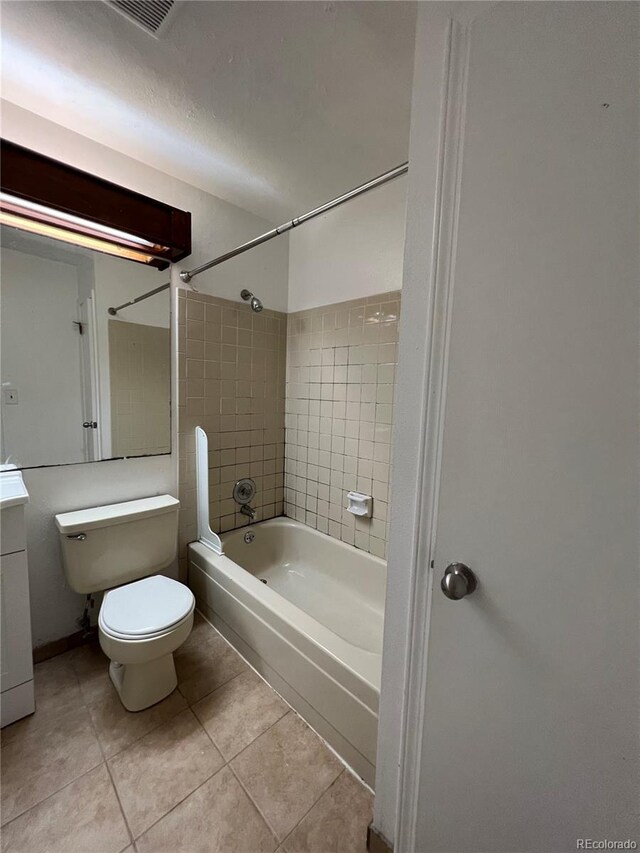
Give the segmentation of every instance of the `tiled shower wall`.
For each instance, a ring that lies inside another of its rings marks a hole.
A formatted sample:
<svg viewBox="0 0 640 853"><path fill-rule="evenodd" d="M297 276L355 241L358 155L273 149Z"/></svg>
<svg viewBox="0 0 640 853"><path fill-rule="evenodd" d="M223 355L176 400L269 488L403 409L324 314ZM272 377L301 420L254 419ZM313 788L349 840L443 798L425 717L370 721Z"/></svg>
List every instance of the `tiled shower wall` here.
<svg viewBox="0 0 640 853"><path fill-rule="evenodd" d="M248 524L248 518L240 514L232 496L234 482L249 476L256 482L257 492L252 505L257 511L256 521L283 515L284 427L284 405L286 358L286 314L265 309L262 313L254 313L248 305L182 289L178 294L178 396L180 535L180 559L184 561L186 544L196 539L195 426L200 425L207 432L209 444L210 521L213 531L221 532Z"/></svg>
<svg viewBox="0 0 640 853"><path fill-rule="evenodd" d="M129 456L171 452L170 419L171 345L170 329L118 320L108 320L109 348L109 373L111 404L111 451L113 456Z"/></svg>
<svg viewBox="0 0 640 853"><path fill-rule="evenodd" d="M393 292L290 314L288 318L287 356L285 495L285 514L347 543L381 557L386 557L392 420L401 292ZM373 518L357 518L346 511L348 490L373 495Z"/></svg>

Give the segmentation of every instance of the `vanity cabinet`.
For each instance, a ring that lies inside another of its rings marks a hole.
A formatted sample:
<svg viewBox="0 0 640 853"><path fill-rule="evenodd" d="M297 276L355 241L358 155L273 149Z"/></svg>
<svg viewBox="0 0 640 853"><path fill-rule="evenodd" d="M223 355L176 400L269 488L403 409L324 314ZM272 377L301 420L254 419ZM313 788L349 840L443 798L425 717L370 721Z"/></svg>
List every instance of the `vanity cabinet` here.
<svg viewBox="0 0 640 853"><path fill-rule="evenodd" d="M0 475L0 689L1 727L5 726L35 711L34 695L29 588L24 511L28 496L19 471L3 466Z"/></svg>

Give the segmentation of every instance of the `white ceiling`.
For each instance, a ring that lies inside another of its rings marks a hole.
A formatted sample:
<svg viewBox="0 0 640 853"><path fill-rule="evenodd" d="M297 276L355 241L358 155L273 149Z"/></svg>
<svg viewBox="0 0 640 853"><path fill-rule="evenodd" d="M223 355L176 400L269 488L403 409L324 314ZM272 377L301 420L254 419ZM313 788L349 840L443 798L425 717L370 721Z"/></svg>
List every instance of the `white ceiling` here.
<svg viewBox="0 0 640 853"><path fill-rule="evenodd" d="M2 94L5 99L276 222L289 218L407 160L415 14L415 4L402 2L221 2L210 0L182 2L167 30L158 41L98 0L50 0L2 2Z"/></svg>

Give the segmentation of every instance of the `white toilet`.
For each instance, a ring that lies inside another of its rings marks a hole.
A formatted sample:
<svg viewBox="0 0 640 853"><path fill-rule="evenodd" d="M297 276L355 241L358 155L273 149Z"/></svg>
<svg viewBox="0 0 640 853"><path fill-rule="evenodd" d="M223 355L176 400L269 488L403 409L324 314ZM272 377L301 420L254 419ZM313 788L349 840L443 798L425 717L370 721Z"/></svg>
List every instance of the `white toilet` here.
<svg viewBox="0 0 640 853"><path fill-rule="evenodd" d="M160 701L172 692L177 684L173 653L188 637L192 629L195 600L190 590L183 584L155 573L169 566L176 556L179 501L168 494L143 499L61 514L54 517L61 537L65 571L70 586L78 593L105 591L98 622L100 646L111 661L109 674L124 706L130 711L140 711Z"/></svg>

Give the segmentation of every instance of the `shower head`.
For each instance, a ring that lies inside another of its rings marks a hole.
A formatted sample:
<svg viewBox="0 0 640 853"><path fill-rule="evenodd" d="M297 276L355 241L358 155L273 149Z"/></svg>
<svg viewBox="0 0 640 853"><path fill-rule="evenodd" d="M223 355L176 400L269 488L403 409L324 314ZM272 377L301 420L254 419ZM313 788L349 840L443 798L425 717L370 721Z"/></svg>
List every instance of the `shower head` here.
<svg viewBox="0 0 640 853"><path fill-rule="evenodd" d="M261 301L258 297L254 296L249 290L243 289L241 292L241 298L245 301L249 301L252 310L257 313L261 312L263 309L263 305Z"/></svg>

